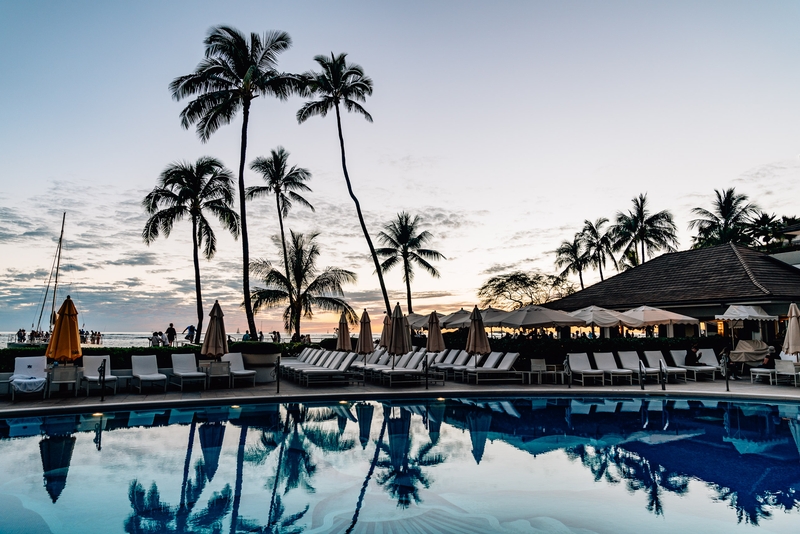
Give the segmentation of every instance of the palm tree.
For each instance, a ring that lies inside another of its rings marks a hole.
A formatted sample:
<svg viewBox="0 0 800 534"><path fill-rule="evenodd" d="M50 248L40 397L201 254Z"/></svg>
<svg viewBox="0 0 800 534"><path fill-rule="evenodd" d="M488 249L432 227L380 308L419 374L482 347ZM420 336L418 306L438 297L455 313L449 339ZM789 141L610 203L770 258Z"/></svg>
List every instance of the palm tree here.
<svg viewBox="0 0 800 534"><path fill-rule="evenodd" d="M372 80L365 75L361 66L346 62L347 53L335 56L332 52L330 57L319 55L314 58L321 68L321 72L309 71L303 75L307 91L320 99L306 102L297 113L297 120L301 124L311 117L317 115L324 117L333 109L336 115L343 172L350 197L354 202L361 227L372 257L382 293L387 314L391 315L392 311L378 258L362 214L360 204L353 190L346 164L346 155L340 115L340 103L346 111L360 113L368 122L372 122L372 117L358 102L366 102L366 97L372 94L373 88Z"/></svg>
<svg viewBox="0 0 800 534"><path fill-rule="evenodd" d="M290 278L288 257L283 222L283 218L287 216L292 206L294 201L315 211L313 206L304 198L294 191L312 191L304 182L311 178L311 171L295 166L288 168L288 161L289 153L281 146L272 151L269 158L259 157L251 163L251 169L261 174L267 185L247 188L247 199L274 194L275 196L281 236L281 242L287 279Z"/></svg>
<svg viewBox="0 0 800 534"><path fill-rule="evenodd" d="M254 275L261 277L265 285L264 288L254 288L252 294L254 311L258 312L263 307L273 307L289 303L283 314L284 324L287 331L300 335L300 322L302 317L313 318L313 308L316 307L326 311L345 312L350 322L354 325L358 319L353 309L341 298L344 294L342 287L345 283L352 283L356 281L356 274L347 270L328 267L319 275L316 264L320 251L315 241L319 234L315 233L308 236L290 231L290 240L288 255L290 278L274 268L268 260L257 260L250 265Z"/></svg>
<svg viewBox="0 0 800 534"><path fill-rule="evenodd" d="M146 196L142 204L150 216L142 232L143 241L149 246L162 232L165 238L169 236L175 222L190 216L192 224L193 253L197 309L197 327L194 342L199 344L202 330L203 316L199 260L199 249L203 246L203 254L209 261L216 253L216 237L205 215L206 211L218 218L221 224L237 238L239 234L239 217L232 208L233 199L232 176L219 160L209 157L200 157L195 164L184 162L171 164L161 173L157 187Z"/></svg>
<svg viewBox="0 0 800 534"><path fill-rule="evenodd" d="M636 264L641 265L646 261L648 252L652 258L653 253L663 250L673 252L677 250L677 230L671 213L665 209L652 215L647 207L647 194L642 194L632 199L633 209L626 213L618 212L616 216L616 223L610 230L613 241L613 250L618 251L622 250L625 257L632 249L637 255ZM640 248L640 255L636 247Z"/></svg>
<svg viewBox="0 0 800 534"><path fill-rule="evenodd" d="M748 197L744 194L737 194L734 187L720 191L715 189L715 197L711 211L696 206L691 212L699 217L689 222L689 229L697 228L698 234L693 239L693 248L701 248L728 243L750 244L751 240L747 233L749 218L758 211L757 206L748 202Z"/></svg>
<svg viewBox="0 0 800 534"><path fill-rule="evenodd" d="M202 142L207 142L211 135L224 125L229 124L240 109L243 117L241 134L238 184L243 256L243 283L244 305L249 329L251 333L256 331L249 284L249 244L246 217L244 171L246 156L248 124L252 100L260 96L273 96L285 101L291 94L301 91L302 84L298 76L277 72L277 56L291 46L291 38L286 32L273 31L260 35L252 32L249 39L237 29L227 26L217 26L210 30L205 40L205 59L199 63L194 72L174 79L169 87L175 100L195 96L181 112L181 125L187 129L195 123L197 134Z"/></svg>
<svg viewBox="0 0 800 534"><path fill-rule="evenodd" d="M586 254L589 261L592 265L598 268L601 280L603 282L603 267L610 258L612 265L617 266L612 253L612 240L609 229L604 230L603 228L609 221L605 218L598 218L594 223L588 220L584 220L584 227L580 234L580 238L586 250Z"/></svg>
<svg viewBox="0 0 800 534"><path fill-rule="evenodd" d="M560 276L565 276L570 273L578 274L580 282L581 289L584 289L584 284L582 276L582 272L589 265L589 259L581 238L579 233L576 233L572 241L564 240L558 248L554 251L557 255L555 262L558 267L565 267Z"/></svg>
<svg viewBox="0 0 800 534"><path fill-rule="evenodd" d="M440 277L440 272L427 261L446 259L440 252L431 249L421 248L434 237L428 230L418 233L418 227L421 221L418 215L413 218L406 212L402 212L397 215L397 218L385 226L383 231L378 234L378 239L388 247L376 249L377 255L385 259L380 266L381 270L385 273L402 262L403 272L403 280L406 285L408 313L413 313L411 295L411 282L414 276L413 263L417 264L432 276L436 278Z"/></svg>
<svg viewBox="0 0 800 534"><path fill-rule="evenodd" d="M754 243L760 244L766 249L774 241L780 242L781 231L782 227L777 215L761 211L753 214L747 225L747 233Z"/></svg>

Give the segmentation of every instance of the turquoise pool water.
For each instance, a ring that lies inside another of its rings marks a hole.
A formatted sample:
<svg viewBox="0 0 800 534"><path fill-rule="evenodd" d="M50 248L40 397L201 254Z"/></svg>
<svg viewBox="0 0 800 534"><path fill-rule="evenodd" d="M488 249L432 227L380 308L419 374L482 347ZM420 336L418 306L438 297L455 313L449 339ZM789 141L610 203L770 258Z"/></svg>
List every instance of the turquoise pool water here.
<svg viewBox="0 0 800 534"><path fill-rule="evenodd" d="M104 533L209 532L310 533L335 532L389 533L434 532L584 533L597 532L797 532L800 525L800 411L797 404L736 403L711 400L642 399L501 398L310 404L275 404L56 416L0 420L0 532Z"/></svg>

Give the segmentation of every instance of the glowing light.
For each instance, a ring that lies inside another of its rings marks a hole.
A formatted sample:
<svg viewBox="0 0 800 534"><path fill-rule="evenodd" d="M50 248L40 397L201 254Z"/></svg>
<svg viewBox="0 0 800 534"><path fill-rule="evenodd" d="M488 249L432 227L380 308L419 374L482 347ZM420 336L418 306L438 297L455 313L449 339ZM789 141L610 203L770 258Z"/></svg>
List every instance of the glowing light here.
<svg viewBox="0 0 800 534"><path fill-rule="evenodd" d="M238 409L241 407L238 405L232 405L231 408L234 409Z"/></svg>
<svg viewBox="0 0 800 534"><path fill-rule="evenodd" d="M103 415L103 413L97 412L98 413L93 413L92 416L95 417L102 417Z"/></svg>

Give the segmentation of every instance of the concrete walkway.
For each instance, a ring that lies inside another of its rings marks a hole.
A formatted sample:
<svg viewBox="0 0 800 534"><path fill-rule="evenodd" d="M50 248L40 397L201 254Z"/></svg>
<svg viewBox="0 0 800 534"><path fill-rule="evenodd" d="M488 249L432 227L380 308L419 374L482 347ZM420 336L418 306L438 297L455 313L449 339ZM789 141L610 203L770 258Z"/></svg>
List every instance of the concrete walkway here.
<svg viewBox="0 0 800 534"><path fill-rule="evenodd" d="M166 393L157 388L146 388L144 394L124 392L108 396L101 403L99 393L94 390L88 398L81 392L76 398L70 393L54 393L51 399L27 396L12 403L8 396L0 400L0 418L61 413L89 412L221 404L243 404L277 402L310 402L314 401L407 398L527 396L625 397L642 396L708 397L775 402L800 402L800 389L787 385L751 384L748 380L730 381L730 392L726 392L725 380L668 384L665 392L658 384L647 384L643 392L638 385L593 386L539 385L504 384L500 385L470 385L454 382L433 386L426 391L424 386L390 388L373 384L329 387L303 387L283 380L280 385L280 394L276 394L276 384L228 389L195 390L182 392L171 389Z"/></svg>

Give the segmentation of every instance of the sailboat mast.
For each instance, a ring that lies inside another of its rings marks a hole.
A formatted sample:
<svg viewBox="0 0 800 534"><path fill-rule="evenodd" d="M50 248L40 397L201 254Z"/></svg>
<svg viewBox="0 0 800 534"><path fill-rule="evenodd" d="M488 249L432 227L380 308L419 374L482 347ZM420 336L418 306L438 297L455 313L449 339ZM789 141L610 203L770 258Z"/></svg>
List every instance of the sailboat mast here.
<svg viewBox="0 0 800 534"><path fill-rule="evenodd" d="M58 279L61 255L65 220L66 212L64 212L62 218L62 225L57 251L57 258L55 274L52 305L50 320L50 326L52 327L55 322L55 318L56 296L58 283Z"/></svg>

